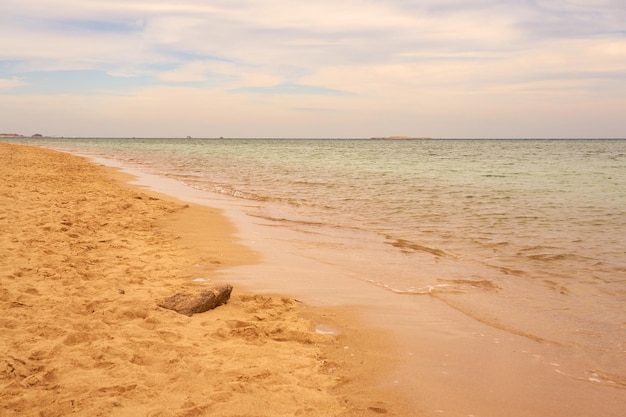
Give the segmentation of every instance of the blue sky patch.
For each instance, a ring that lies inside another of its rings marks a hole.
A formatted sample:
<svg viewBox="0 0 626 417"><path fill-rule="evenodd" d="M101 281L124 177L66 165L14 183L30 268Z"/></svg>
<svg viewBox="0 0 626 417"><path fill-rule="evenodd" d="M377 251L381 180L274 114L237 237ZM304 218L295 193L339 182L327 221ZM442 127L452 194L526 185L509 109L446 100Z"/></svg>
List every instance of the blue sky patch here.
<svg viewBox="0 0 626 417"><path fill-rule="evenodd" d="M139 21L122 21L88 20L55 20L48 22L50 28L62 31L75 31L101 33L127 33L138 32L143 29L143 22Z"/></svg>
<svg viewBox="0 0 626 417"><path fill-rule="evenodd" d="M154 84L154 79L148 76L128 77L115 77L110 75L105 72L96 70L78 70L74 71L53 71L21 73L19 79L27 84L14 89L15 93L22 94L52 95L61 94L74 94L89 95L112 94L123 94L136 89Z"/></svg>

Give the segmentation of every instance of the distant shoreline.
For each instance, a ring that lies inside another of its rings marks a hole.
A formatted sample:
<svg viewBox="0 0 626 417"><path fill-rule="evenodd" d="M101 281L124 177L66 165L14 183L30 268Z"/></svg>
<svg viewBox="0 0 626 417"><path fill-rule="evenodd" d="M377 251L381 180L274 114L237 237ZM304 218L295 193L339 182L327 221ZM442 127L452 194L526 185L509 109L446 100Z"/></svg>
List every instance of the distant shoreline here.
<svg viewBox="0 0 626 417"><path fill-rule="evenodd" d="M389 136L385 137L373 137L369 139L376 140L428 140L432 138L428 137L419 137L399 136Z"/></svg>
<svg viewBox="0 0 626 417"><path fill-rule="evenodd" d="M30 136L14 133L0 133L0 138L52 138L52 136L46 136L39 134L34 134Z"/></svg>

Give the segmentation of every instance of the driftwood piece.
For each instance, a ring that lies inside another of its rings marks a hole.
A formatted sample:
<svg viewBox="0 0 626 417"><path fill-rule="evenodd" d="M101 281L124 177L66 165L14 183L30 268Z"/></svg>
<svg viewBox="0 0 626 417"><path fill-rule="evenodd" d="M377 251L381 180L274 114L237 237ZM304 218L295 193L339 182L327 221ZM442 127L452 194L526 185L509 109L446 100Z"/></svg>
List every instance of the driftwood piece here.
<svg viewBox="0 0 626 417"><path fill-rule="evenodd" d="M222 285L218 285L207 288L195 293L178 293L161 301L158 305L161 307L172 310L184 315L191 316L194 314L201 313L215 308L227 302L230 297L232 289L231 285L226 284Z"/></svg>

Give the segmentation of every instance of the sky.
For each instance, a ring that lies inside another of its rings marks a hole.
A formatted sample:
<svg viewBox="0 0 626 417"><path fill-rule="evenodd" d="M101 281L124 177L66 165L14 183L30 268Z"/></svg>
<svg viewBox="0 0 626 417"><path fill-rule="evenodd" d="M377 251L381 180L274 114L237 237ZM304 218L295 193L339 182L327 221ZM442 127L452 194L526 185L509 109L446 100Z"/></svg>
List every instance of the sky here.
<svg viewBox="0 0 626 417"><path fill-rule="evenodd" d="M395 135L443 138L477 138L626 137L626 0L258 0L2 0L0 7L0 133L10 133L92 137L252 137L354 138Z"/></svg>

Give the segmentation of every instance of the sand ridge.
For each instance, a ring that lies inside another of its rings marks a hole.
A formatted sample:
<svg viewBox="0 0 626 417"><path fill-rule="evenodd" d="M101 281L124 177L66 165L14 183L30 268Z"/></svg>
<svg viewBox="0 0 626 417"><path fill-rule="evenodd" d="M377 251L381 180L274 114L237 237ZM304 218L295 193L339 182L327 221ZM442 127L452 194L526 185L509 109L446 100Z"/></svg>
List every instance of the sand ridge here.
<svg viewBox="0 0 626 417"><path fill-rule="evenodd" d="M383 392L351 384L376 367L375 360L366 350L347 349L345 336L316 334L304 306L287 297L242 294L235 290L229 303L210 312L188 317L157 307L157 301L180 290L198 288L212 281L211 273L215 268L257 261L256 255L238 244L232 237L233 228L217 210L184 204L124 186L101 167L75 156L37 148L0 143L0 334L0 415L49 416L81 415L88 416L308 416L395 415ZM348 367L361 366L355 373Z"/></svg>

